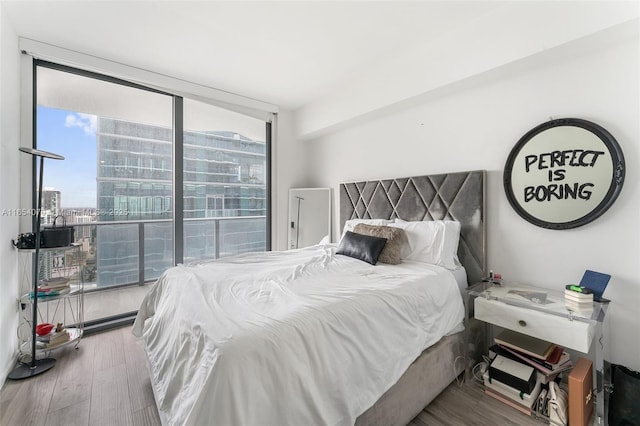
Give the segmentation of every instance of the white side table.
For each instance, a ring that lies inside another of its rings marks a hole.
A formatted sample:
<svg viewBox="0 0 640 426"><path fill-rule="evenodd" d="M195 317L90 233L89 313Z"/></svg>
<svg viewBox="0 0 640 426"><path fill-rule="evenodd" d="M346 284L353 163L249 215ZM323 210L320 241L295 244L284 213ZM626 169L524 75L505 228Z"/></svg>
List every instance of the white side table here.
<svg viewBox="0 0 640 426"><path fill-rule="evenodd" d="M593 309L586 312L571 312L564 304L564 293L562 292L537 287L505 284L497 285L487 282L481 282L467 288L465 300L466 324L468 330L471 317L489 324L505 328L558 344L559 345L589 355L592 344L594 356L590 357L594 367L595 400L595 424L606 425L607 421L604 392L609 390L611 384L609 371L605 370L604 357L606 349L603 342L603 323L609 303L593 302ZM524 296L527 292L544 294L546 300L542 303L537 303ZM487 348L492 344L487 341Z"/></svg>

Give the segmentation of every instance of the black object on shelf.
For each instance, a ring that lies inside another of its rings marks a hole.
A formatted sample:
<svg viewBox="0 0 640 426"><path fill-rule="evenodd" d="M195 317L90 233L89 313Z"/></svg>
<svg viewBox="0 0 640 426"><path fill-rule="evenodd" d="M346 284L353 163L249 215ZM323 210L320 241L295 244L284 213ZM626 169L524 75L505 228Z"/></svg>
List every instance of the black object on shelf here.
<svg viewBox="0 0 640 426"><path fill-rule="evenodd" d="M35 258L33 268L33 294L37 295L39 264L39 253L41 245L41 218L42 198L43 176L44 158L49 158L63 161L64 157L53 153L36 149L20 147L19 150L40 159L38 189L38 199L35 230ZM6 378L16 380L24 379L35 376L51 369L55 364L56 360L53 358L36 359L36 337L37 315L37 308L38 298L34 296L32 308L33 309L32 326L32 344L31 359L30 363L20 363Z"/></svg>
<svg viewBox="0 0 640 426"><path fill-rule="evenodd" d="M55 217L51 226L45 227L41 230L42 237L41 242L41 247L46 248L66 247L72 244L74 240L74 230L73 226L66 226L66 219L61 214ZM62 218L62 225L57 225L57 218Z"/></svg>

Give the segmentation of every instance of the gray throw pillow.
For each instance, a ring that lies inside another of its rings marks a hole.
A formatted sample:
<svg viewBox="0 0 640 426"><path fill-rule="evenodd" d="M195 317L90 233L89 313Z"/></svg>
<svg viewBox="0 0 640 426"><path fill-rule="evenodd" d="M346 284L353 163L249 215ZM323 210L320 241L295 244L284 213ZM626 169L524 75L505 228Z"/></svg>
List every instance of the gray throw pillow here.
<svg viewBox="0 0 640 426"><path fill-rule="evenodd" d="M383 238L387 239L387 242L384 247L377 260L382 263L393 264L401 264L401 255L403 247L408 241L404 229L385 226L379 226L364 224L357 224L354 228L355 233Z"/></svg>

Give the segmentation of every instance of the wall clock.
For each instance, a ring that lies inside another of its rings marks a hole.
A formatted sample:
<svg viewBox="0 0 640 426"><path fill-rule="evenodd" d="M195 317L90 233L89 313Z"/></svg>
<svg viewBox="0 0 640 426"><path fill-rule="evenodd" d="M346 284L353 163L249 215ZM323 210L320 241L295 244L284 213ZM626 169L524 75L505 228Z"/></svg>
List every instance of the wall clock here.
<svg viewBox="0 0 640 426"><path fill-rule="evenodd" d="M624 182L625 166L623 154L615 138L602 127L590 121L574 118L554 119L539 125L529 131L519 140L510 153L505 166L504 177L505 191L510 204L520 216L534 225L550 229L569 229L584 225L598 218L611 206L618 196Z"/></svg>

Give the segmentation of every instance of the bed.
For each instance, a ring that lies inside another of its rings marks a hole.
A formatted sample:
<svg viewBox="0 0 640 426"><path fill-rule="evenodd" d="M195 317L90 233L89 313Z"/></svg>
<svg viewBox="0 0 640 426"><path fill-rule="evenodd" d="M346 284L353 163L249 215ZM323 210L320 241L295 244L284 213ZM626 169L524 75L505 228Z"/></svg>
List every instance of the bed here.
<svg viewBox="0 0 640 426"><path fill-rule="evenodd" d="M163 425L216 424L271 425L298 424L406 424L463 370L461 326L464 311L460 294L467 282L478 281L485 271L484 171L476 171L417 177L340 184L340 229L348 220L377 218L392 221L456 220L460 226L456 268L404 259L400 265L370 264L337 253L338 244L324 244L297 250L244 255L172 268L164 273L143 300L134 324L134 334L143 338L156 402Z"/></svg>

